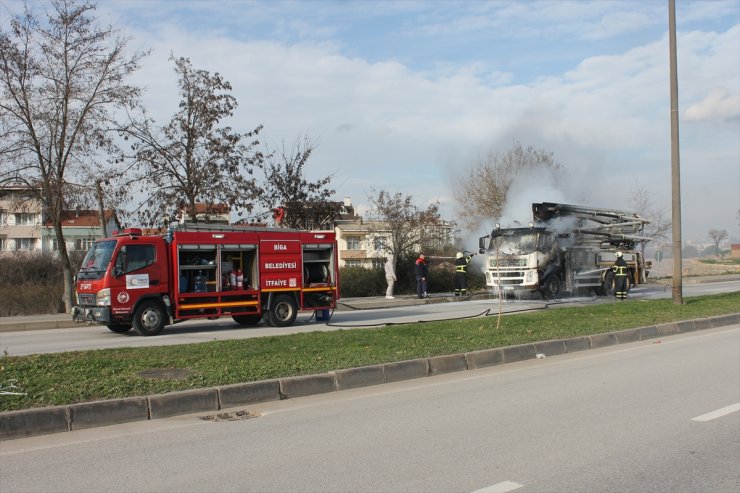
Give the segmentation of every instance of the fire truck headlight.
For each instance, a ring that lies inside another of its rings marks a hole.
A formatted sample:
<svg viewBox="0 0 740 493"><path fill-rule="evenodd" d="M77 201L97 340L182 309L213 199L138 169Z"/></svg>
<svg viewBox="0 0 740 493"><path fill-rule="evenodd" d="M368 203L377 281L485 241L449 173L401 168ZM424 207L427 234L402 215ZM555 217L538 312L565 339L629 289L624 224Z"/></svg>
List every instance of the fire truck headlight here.
<svg viewBox="0 0 740 493"><path fill-rule="evenodd" d="M110 288L106 288L97 292L96 297L96 306L110 306L111 302L110 292Z"/></svg>

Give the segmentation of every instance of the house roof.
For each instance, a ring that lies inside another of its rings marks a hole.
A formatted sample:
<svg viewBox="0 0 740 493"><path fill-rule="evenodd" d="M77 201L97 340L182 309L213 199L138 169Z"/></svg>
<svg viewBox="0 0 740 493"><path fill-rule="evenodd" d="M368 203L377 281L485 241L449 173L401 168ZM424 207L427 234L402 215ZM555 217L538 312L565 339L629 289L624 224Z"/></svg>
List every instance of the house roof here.
<svg viewBox="0 0 740 493"><path fill-rule="evenodd" d="M98 211L92 210L75 210L71 211L63 211L61 223L62 227L96 227L100 225L100 222L98 216ZM114 218L115 214L113 210L106 210L104 213L104 218L106 223ZM50 226L52 225L51 221L47 221L45 225Z"/></svg>
<svg viewBox="0 0 740 493"><path fill-rule="evenodd" d="M217 204L196 202L195 205L195 210L196 214L229 214L231 210L230 206L228 204L218 203ZM182 207L182 211L186 213L190 211L190 205L186 205Z"/></svg>

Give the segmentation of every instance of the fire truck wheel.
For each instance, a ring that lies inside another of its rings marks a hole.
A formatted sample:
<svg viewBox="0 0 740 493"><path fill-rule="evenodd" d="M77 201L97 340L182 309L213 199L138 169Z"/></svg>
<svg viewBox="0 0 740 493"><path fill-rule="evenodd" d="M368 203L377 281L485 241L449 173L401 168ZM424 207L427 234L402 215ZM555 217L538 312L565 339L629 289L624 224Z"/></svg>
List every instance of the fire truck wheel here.
<svg viewBox="0 0 740 493"><path fill-rule="evenodd" d="M285 327L293 324L297 316L297 307L295 301L291 296L285 295L281 295L276 297L268 314L269 324L275 327Z"/></svg>
<svg viewBox="0 0 740 493"><path fill-rule="evenodd" d="M135 312L133 320L133 328L139 335L146 336L151 336L159 334L164 328L166 318L163 309L159 303L152 301L145 301L139 305Z"/></svg>
<svg viewBox="0 0 740 493"><path fill-rule="evenodd" d="M257 325L262 318L262 314L256 314L252 315L235 315L232 317L235 322L241 325Z"/></svg>
<svg viewBox="0 0 740 493"><path fill-rule="evenodd" d="M550 275L544 280L543 287L543 296L547 299L553 299L559 297L561 290L561 282L559 278L555 275Z"/></svg>
<svg viewBox="0 0 740 493"><path fill-rule="evenodd" d="M615 292L615 287L614 274L610 269L606 274L604 279L603 286L603 291L604 295L609 296L614 296Z"/></svg>
<svg viewBox="0 0 740 493"><path fill-rule="evenodd" d="M131 325L119 324L107 324L107 328L112 331L116 333L124 333L129 331L132 327Z"/></svg>

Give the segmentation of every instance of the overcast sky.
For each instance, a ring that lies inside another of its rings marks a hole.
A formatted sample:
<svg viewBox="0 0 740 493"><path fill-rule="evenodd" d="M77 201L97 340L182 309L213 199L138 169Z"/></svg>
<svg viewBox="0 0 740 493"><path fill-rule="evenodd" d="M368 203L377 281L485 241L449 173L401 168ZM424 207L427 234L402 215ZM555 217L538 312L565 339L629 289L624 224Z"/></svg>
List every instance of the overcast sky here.
<svg viewBox="0 0 740 493"><path fill-rule="evenodd" d="M453 186L466 169L491 150L505 152L514 140L550 151L569 173L568 185L555 189L531 176L526 185L518 184L522 221L529 220L528 202L550 201L576 203L609 208L630 208L630 189L642 185L654 193L655 203L671 217L671 180L668 21L668 0L610 1L296 1L205 1L101 0L97 13L132 36L131 48L152 50L135 80L146 87L145 104L161 124L177 110L178 93L170 54L189 57L195 67L221 73L231 84L239 105L232 127L246 132L264 124L263 138L270 146L290 145L306 134L318 145L305 170L310 180L332 174L337 201L349 196L361 212L372 189L411 194L419 205L439 200L445 218L454 220ZM740 240L740 1L677 1L678 61L683 237L706 241L709 228L725 229L736 242ZM487 225L470 236L486 235Z"/></svg>

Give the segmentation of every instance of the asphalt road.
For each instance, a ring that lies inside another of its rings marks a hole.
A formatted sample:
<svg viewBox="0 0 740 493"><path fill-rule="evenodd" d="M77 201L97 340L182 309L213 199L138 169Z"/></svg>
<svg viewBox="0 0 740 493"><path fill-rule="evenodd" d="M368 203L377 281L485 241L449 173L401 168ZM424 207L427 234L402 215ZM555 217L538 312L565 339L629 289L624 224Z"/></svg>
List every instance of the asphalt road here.
<svg viewBox="0 0 740 493"><path fill-rule="evenodd" d="M522 300L510 299L500 303L498 299L480 299L475 297L465 301L445 303L419 304L405 304L416 301L411 299L405 300L400 297L390 302L381 298L344 300L343 310L334 312L329 323L318 322L308 313L301 313L294 326L283 328L268 327L262 324L251 328L240 327L230 319L190 321L166 327L161 335L153 337L139 337L132 331L126 334L117 334L100 325L89 326L81 324L72 328L7 332L0 332L0 350L3 354L14 355L123 347L140 347L156 345L171 345L203 342L211 340L238 339L317 331L328 331L350 328L371 327L412 322L497 315L500 311L506 313L556 308L575 304L584 305L597 303L614 302L613 298L574 298L548 302L540 300ZM736 280L684 285L684 297L695 296L740 290L740 281ZM631 300L666 298L671 298L671 287L665 284L649 284L636 287L630 294ZM352 309L356 307L373 309Z"/></svg>
<svg viewBox="0 0 740 493"><path fill-rule="evenodd" d="M737 492L740 481L740 325L726 327L472 371L263 404L245 409L255 418L230 420L203 420L199 414L3 442L0 448L0 491L9 492L147 491L152 492L254 491L267 492L590 492Z"/></svg>

